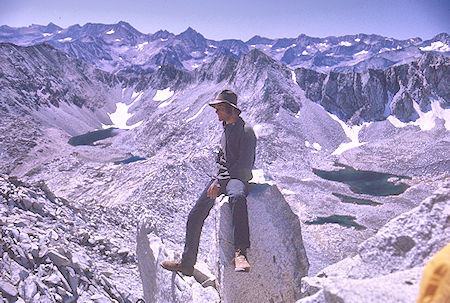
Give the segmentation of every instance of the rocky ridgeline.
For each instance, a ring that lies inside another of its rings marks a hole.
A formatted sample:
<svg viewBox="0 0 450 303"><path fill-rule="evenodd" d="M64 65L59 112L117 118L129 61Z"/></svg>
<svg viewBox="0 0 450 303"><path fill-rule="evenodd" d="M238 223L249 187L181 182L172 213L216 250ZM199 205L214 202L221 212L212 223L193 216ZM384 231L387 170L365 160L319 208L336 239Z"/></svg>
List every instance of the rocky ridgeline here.
<svg viewBox="0 0 450 303"><path fill-rule="evenodd" d="M450 103L448 89L450 81L449 75L450 61L448 57L425 53L416 61L406 64L394 66L383 70L370 69L363 72L340 73L332 72L328 74L317 72L309 69L301 68L295 70L296 82L305 92L307 98L320 104L329 112L336 113L344 120L357 125L363 121L381 121L391 114L403 121L413 121L418 117L412 102L417 102L423 112L429 111L430 99L438 100L443 108L448 107Z"/></svg>
<svg viewBox="0 0 450 303"><path fill-rule="evenodd" d="M23 183L14 177L0 176L0 223L1 229L0 252L2 256L0 263L1 272L0 281L0 297L4 302L134 302L138 299L128 291L118 288L110 277L112 273L101 269L102 259L110 263L124 265L135 263L135 256L128 250L113 243L113 239L109 239L93 232L98 222L89 218L86 210L69 206L66 200L54 196L43 182L32 185Z"/></svg>

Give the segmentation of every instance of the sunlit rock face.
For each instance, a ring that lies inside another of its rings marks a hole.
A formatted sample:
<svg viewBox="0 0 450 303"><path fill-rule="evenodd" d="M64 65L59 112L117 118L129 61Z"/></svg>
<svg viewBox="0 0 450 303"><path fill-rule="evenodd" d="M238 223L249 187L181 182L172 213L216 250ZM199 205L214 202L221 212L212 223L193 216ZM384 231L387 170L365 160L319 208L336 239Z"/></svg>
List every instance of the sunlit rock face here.
<svg viewBox="0 0 450 303"><path fill-rule="evenodd" d="M251 184L249 188L248 205L251 248L249 249L247 255L251 268L249 273L234 272L234 247L232 243L231 212L229 201L216 208L216 224L217 254L216 258L218 261L216 269L218 276L218 286L223 302L237 302L242 300L248 302L264 301L275 302L292 302L301 297L298 286L302 277L307 275L309 266L305 250L303 246L300 224L276 186L265 184Z"/></svg>

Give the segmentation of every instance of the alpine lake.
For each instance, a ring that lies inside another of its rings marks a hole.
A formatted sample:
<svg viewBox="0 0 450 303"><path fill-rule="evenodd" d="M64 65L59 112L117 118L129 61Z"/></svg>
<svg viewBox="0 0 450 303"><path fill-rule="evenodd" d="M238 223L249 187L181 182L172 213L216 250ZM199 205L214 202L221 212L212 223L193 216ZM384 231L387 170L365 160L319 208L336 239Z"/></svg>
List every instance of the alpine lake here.
<svg viewBox="0 0 450 303"><path fill-rule="evenodd" d="M348 185L351 191L357 195L384 196L400 195L407 190L410 186L400 181L410 179L411 177L364 170L357 170L350 166L335 162L334 166L342 168L338 170L327 171L313 168L312 172L321 178L331 181L340 182ZM348 215L333 215L326 217L317 217L316 220L304 222L309 225L320 225L329 223L336 224L346 227L353 227L360 230L367 228L355 222L356 217ZM377 206L383 204L366 198L355 197L333 192L332 195L340 199L342 203L350 203L360 205Z"/></svg>

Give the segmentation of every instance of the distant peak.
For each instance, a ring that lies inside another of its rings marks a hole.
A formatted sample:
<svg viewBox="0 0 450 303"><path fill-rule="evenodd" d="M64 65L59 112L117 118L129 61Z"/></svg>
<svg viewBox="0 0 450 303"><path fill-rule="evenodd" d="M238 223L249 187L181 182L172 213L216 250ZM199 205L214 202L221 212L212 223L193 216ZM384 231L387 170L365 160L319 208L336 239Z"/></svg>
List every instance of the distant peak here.
<svg viewBox="0 0 450 303"><path fill-rule="evenodd" d="M179 36L192 35L199 35L199 33L189 26L185 31L179 34Z"/></svg>
<svg viewBox="0 0 450 303"><path fill-rule="evenodd" d="M186 30L178 35L177 36L177 37L184 38L200 38L204 39L204 37L199 33L192 28L190 27L189 26Z"/></svg>
<svg viewBox="0 0 450 303"><path fill-rule="evenodd" d="M165 39L174 35L166 30L160 30L153 34L154 39L155 38L158 38Z"/></svg>
<svg viewBox="0 0 450 303"><path fill-rule="evenodd" d="M70 26L69 25L68 29L75 28L80 28L82 27L78 24L75 24Z"/></svg>
<svg viewBox="0 0 450 303"><path fill-rule="evenodd" d="M52 31L61 30L62 28L55 24L51 22L46 26L46 30L48 31Z"/></svg>
<svg viewBox="0 0 450 303"><path fill-rule="evenodd" d="M244 60L248 60L250 62L256 62L261 60L268 61L276 61L269 56L263 52L255 48L256 49L252 49L250 52L243 56Z"/></svg>
<svg viewBox="0 0 450 303"><path fill-rule="evenodd" d="M262 37L258 35L256 35L251 38L251 39L246 42L246 44L271 44L274 40L268 38Z"/></svg>
<svg viewBox="0 0 450 303"><path fill-rule="evenodd" d="M132 27L128 22L123 21L119 21L117 24L117 26L120 26L126 28L134 29L133 25Z"/></svg>
<svg viewBox="0 0 450 303"><path fill-rule="evenodd" d="M449 39L450 41L450 37L449 34L448 34L444 32L439 34L438 34L431 39L434 40L440 40L444 42L448 41Z"/></svg>

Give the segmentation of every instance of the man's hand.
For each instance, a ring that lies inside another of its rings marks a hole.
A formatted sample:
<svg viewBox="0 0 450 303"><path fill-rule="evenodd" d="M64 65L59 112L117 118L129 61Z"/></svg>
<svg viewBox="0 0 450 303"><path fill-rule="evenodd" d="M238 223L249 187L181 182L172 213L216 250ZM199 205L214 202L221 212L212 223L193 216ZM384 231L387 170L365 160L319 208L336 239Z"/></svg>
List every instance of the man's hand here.
<svg viewBox="0 0 450 303"><path fill-rule="evenodd" d="M219 191L220 187L218 186L214 183L212 183L209 187L207 191L207 196L212 199L216 199L217 196Z"/></svg>

